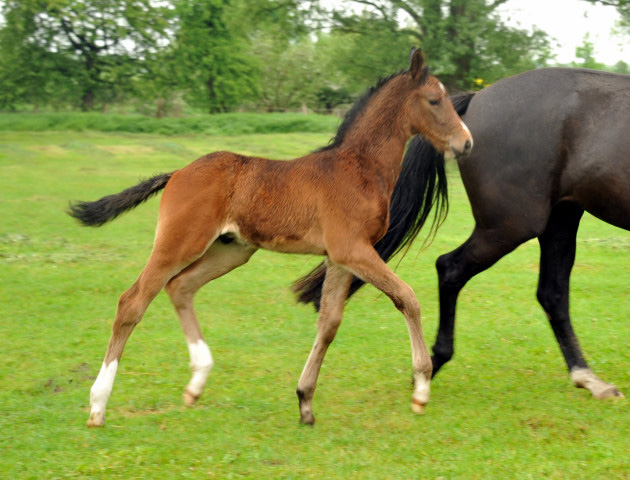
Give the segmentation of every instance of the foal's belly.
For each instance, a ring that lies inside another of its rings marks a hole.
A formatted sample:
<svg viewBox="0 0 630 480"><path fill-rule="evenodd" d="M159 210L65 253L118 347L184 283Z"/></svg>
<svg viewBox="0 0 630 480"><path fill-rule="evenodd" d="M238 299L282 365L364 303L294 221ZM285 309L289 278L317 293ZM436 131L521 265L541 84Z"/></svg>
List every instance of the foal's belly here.
<svg viewBox="0 0 630 480"><path fill-rule="evenodd" d="M277 228L272 228L268 225L260 224L261 225L241 224L235 222L226 226L221 233L223 237L237 242L242 244L277 252L288 253L325 255L326 251L320 234L308 230L304 231Z"/></svg>

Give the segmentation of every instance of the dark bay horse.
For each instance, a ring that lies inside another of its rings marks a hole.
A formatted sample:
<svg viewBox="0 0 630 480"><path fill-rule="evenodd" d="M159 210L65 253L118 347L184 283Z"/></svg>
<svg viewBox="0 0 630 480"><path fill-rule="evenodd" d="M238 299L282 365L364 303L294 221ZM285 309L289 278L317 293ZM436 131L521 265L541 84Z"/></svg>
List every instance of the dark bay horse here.
<svg viewBox="0 0 630 480"><path fill-rule="evenodd" d="M451 151L457 156L467 155L473 145L470 133L456 113L442 84L427 71L421 51L411 50L409 69L382 81L363 96L348 113L331 145L307 156L289 161L275 161L222 152L206 155L178 171L156 176L122 192L96 201L71 204L69 213L86 225L100 225L133 208L163 189L154 247L145 267L136 281L120 298L112 334L102 367L90 393L91 410L88 426L102 426L105 422L105 411L125 344L155 296L165 287L179 317L188 344L193 374L184 394L184 401L191 406L201 394L213 363L212 354L203 339L193 307L193 296L203 285L245 263L260 248L281 252L326 255L328 270L323 286L317 336L299 381L297 390L302 423L313 424L312 400L324 356L338 329L350 283L354 275L372 284L388 296L406 319L411 342L414 385L411 408L420 413L430 398L431 360L422 335L419 304L411 288L398 278L374 250L373 245L387 230L390 197L399 174L406 143L415 133L422 133L440 151Z"/></svg>
<svg viewBox="0 0 630 480"><path fill-rule="evenodd" d="M433 351L433 376L452 357L456 303L460 291L470 279L528 240L538 238L541 251L537 297L546 313L575 385L588 389L596 399L623 395L613 386L599 379L587 365L572 327L569 312L569 280L575 256L578 225L585 210L605 222L630 231L630 76L579 69L540 69L505 79L478 92L455 95L451 100L475 138L475 149L467 159L459 159L458 164L475 220L474 231L465 243L453 251L438 258L440 317L439 329ZM410 143L391 203L392 228L375 247L385 260L412 240L427 216L427 207L434 203L443 207L447 196L443 156L420 137ZM325 266L321 266L295 284L301 301L318 303ZM433 190L413 190L410 185L429 185ZM423 181L427 171L434 176L427 182ZM355 279L351 293L362 284Z"/></svg>

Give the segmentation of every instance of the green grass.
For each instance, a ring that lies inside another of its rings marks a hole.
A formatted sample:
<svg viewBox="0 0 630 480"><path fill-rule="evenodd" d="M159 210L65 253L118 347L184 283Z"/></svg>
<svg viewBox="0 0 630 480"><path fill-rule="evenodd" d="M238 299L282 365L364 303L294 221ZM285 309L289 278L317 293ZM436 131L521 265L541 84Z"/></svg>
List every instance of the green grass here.
<svg viewBox="0 0 630 480"><path fill-rule="evenodd" d="M134 184L138 178L179 168L205 152L222 149L280 158L298 156L326 143L331 132L227 136L164 136L102 133L0 132L0 339L0 471L5 478L111 478L514 479L624 479L630 476L630 401L595 401L588 392L571 387L558 347L535 296L538 254L537 242L529 242L469 283L462 293L458 313L456 356L432 384L432 400L425 416L415 416L409 411L411 367L410 350L405 322L388 300L368 286L348 304L344 321L324 363L314 402L316 427L300 426L295 387L315 335L315 315L310 307L295 304L288 286L318 262L319 258L258 252L247 265L203 288L196 300L202 327L217 362L198 406L185 409L180 396L189 376L186 344L166 295L160 294L128 343L110 402L106 429L87 430L89 390L103 358L118 297L135 279L151 250L158 203L157 198L101 229L83 228L63 213L70 199L92 200ZM585 216L579 233L578 256L572 279L572 311L575 327L594 372L630 395L630 303L628 285L630 234ZM463 243L472 229L470 210L456 171L450 171L451 211L432 246L421 252L413 248L396 270L414 289L423 307L423 327L431 344L437 324L435 257Z"/></svg>

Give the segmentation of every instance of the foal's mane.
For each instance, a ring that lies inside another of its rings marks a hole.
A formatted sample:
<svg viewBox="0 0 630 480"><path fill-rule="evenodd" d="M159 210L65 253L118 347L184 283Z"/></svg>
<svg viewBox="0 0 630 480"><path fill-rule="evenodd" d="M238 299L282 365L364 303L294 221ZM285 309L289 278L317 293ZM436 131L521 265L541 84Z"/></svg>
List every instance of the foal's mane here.
<svg viewBox="0 0 630 480"><path fill-rule="evenodd" d="M377 91L395 77L409 72L409 70L404 70L379 79L376 84L366 89L366 90L346 113L334 137L330 140L329 144L315 151L320 152L333 149L339 146L343 143L345 136L353 123L361 114ZM429 67L425 66L418 84L423 84L427 79L429 72Z"/></svg>

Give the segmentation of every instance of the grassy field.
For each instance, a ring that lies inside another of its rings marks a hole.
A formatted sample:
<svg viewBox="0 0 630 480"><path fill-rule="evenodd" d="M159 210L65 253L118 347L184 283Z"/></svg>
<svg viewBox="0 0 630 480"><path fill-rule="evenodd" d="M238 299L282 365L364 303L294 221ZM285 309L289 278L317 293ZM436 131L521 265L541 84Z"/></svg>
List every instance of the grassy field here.
<svg viewBox="0 0 630 480"><path fill-rule="evenodd" d="M455 359L437 376L426 416L414 416L409 409L411 362L405 322L388 300L368 286L348 304L344 321L324 363L314 403L317 422L314 428L300 426L295 387L315 335L315 315L310 307L295 304L288 286L318 262L319 258L258 252L249 264L201 290L197 300L199 316L216 362L204 395L193 409L182 406L181 393L189 378L187 347L166 295L158 297L128 343L110 402L106 429L87 430L89 390L103 358L118 297L135 279L151 250L158 203L157 198L101 229L82 228L63 212L70 199L92 200L135 184L138 178L181 167L203 153L221 149L288 159L327 143L330 132L228 136L167 136L99 133L1 132L0 137L0 309L0 410L0 477L18 478L397 479L630 479L630 400L596 401L586 391L573 388L547 321L536 300L538 243L528 242L487 272L473 279L462 293L459 309ZM572 312L576 329L593 370L630 396L630 289L630 234L585 216L579 233L578 256L572 281ZM414 288L423 307L423 327L432 343L437 321L435 257L458 246L472 230L471 214L456 170L450 172L451 212L433 244L423 252L413 248L397 267L398 274Z"/></svg>

